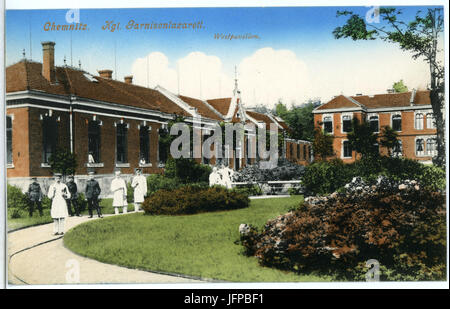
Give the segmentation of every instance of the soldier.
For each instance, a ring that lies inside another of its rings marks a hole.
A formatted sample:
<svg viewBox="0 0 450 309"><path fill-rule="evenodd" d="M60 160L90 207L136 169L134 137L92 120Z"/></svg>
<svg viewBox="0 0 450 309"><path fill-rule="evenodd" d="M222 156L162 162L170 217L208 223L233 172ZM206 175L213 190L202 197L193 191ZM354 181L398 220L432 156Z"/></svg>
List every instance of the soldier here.
<svg viewBox="0 0 450 309"><path fill-rule="evenodd" d="M69 216L73 216L72 208L71 206L72 204L74 209L76 217L77 216L81 216L80 213L78 202L78 198L77 187L76 183L74 181L74 176L69 174L68 179L67 186L70 192L71 197L67 200L67 204Z"/></svg>
<svg viewBox="0 0 450 309"><path fill-rule="evenodd" d="M42 200L43 194L40 185L37 181L37 177L32 177L31 179L32 181L27 192L27 195L29 199L29 216L32 217L35 205L36 205L40 215L41 216L43 215L42 204Z"/></svg>
<svg viewBox="0 0 450 309"><path fill-rule="evenodd" d="M92 212L94 208L97 212L99 218L102 218L101 210L99 205L98 198L99 194L100 196L101 190L99 184L94 178L94 174L93 172L89 172L89 180L87 181L85 195L88 203L89 217L90 218L94 217Z"/></svg>

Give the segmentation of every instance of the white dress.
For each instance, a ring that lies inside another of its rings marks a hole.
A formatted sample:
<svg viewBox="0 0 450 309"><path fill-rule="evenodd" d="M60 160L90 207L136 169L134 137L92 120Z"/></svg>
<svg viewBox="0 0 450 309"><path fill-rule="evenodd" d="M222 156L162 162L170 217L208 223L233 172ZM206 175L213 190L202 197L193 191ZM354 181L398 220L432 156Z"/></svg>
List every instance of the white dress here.
<svg viewBox="0 0 450 309"><path fill-rule="evenodd" d="M113 192L113 202L112 206L115 207L122 207L127 205L127 200L126 202L127 194L127 188L125 180L121 178L114 178L111 183L111 192Z"/></svg>
<svg viewBox="0 0 450 309"><path fill-rule="evenodd" d="M134 202L136 203L140 203L144 202L144 199L147 192L147 182L145 176L141 175L137 176L135 176L132 181L132 186L134 189Z"/></svg>
<svg viewBox="0 0 450 309"><path fill-rule="evenodd" d="M51 210L51 217L54 219L60 218L64 218L68 217L68 211L66 202L65 198L71 198L70 192L67 186L63 183L58 183L54 182L50 187L48 193L48 198L52 199ZM65 197L62 195L65 194Z"/></svg>

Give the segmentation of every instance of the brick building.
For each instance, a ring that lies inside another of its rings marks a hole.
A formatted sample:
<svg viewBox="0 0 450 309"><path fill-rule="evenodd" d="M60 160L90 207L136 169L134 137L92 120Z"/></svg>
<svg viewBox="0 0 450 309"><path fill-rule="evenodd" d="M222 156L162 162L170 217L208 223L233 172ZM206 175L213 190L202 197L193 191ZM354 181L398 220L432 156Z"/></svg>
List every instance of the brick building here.
<svg viewBox="0 0 450 309"><path fill-rule="evenodd" d="M231 159L225 163L236 169L255 163L255 159L248 158L248 153L253 144L250 142L255 133L251 131L250 124L260 126L263 122L269 127L272 122L285 134L289 128L282 120L273 116L247 111L242 102L236 86L232 97L212 100L202 100L175 94L159 86L154 89L133 85L132 76L128 76L122 81L112 80L112 70L101 70L98 77L79 69L67 66L55 66L55 42L43 42L43 63L33 62L25 59L6 68L7 142L7 175L9 183L18 185L25 189L31 176L37 176L46 188L51 173L48 159L57 148L68 148L77 155L78 166L76 172L76 181L83 183L89 170L94 170L103 184L102 188L109 188L108 182L116 169L120 169L129 178L136 168L140 166L145 174L162 173L166 155L160 152L159 134L167 134L167 127L169 122L179 117L196 127L204 139L213 127L222 122L240 122L246 127L244 145L235 145L233 149L228 149ZM283 151L289 159L300 164L307 164L311 157L300 153L310 152L310 143L305 141L286 140L284 147L288 150L291 144L295 144L295 152ZM217 164L216 158L207 159L202 156L197 161L209 164Z"/></svg>
<svg viewBox="0 0 450 309"><path fill-rule="evenodd" d="M374 132L379 133L385 125L393 128L398 134L399 145L393 150L392 155L418 160L424 163L431 163L432 158L436 155L436 129L430 100L429 91L413 91L403 93L389 93L370 96L364 95L350 96L338 95L328 102L318 107L313 111L315 126L334 136L333 147L336 157L348 163L355 161L356 153L351 148L347 139L347 133L352 130L352 119L356 118L360 120L369 122ZM381 155L387 155L387 149L378 145L373 146L378 147Z"/></svg>

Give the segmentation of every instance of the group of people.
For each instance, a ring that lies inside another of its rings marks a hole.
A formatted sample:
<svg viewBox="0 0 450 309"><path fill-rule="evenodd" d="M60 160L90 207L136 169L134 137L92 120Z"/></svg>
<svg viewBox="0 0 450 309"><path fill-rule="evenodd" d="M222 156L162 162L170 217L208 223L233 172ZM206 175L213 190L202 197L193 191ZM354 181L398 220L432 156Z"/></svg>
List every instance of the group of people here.
<svg viewBox="0 0 450 309"><path fill-rule="evenodd" d="M51 216L54 221L54 235L64 235L64 221L66 217L75 215L80 216L80 208L78 202L78 189L76 184L72 175L68 176L68 182L63 184L61 174L54 174L54 182L50 185L47 196L51 199ZM127 186L126 182L121 176L121 172L116 170L114 179L112 180L110 189L113 194L113 205L115 214L120 214L119 208L123 208L122 213L127 213L128 202L127 201ZM85 195L88 204L89 218L93 218L93 211L96 211L99 218L103 218L99 204L99 198L101 191L99 183L94 177L94 173L89 173L88 180L86 184ZM142 175L142 169L137 169L132 181L131 185L134 190L134 212L139 211L142 204L147 193L147 184L145 176ZM29 211L30 218L32 216L35 208L37 208L41 216L43 215L42 204L43 193L36 177L33 177L27 193L30 202ZM74 212L71 211L73 206Z"/></svg>

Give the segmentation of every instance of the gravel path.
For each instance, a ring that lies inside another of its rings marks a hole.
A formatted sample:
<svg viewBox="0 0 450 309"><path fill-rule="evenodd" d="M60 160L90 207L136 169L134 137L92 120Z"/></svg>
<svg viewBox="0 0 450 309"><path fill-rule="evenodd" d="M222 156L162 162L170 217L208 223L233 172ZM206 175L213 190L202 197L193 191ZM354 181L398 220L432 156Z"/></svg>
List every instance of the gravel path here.
<svg viewBox="0 0 450 309"><path fill-rule="evenodd" d="M189 278L130 269L100 262L80 256L64 247L62 236L53 236L53 223L19 230L8 234L8 253L9 258L8 271L8 281L10 285L35 284L39 285L58 284L70 284L127 283L182 283L205 282ZM66 231L81 223L91 220L86 215L82 217L70 217L66 219Z"/></svg>

